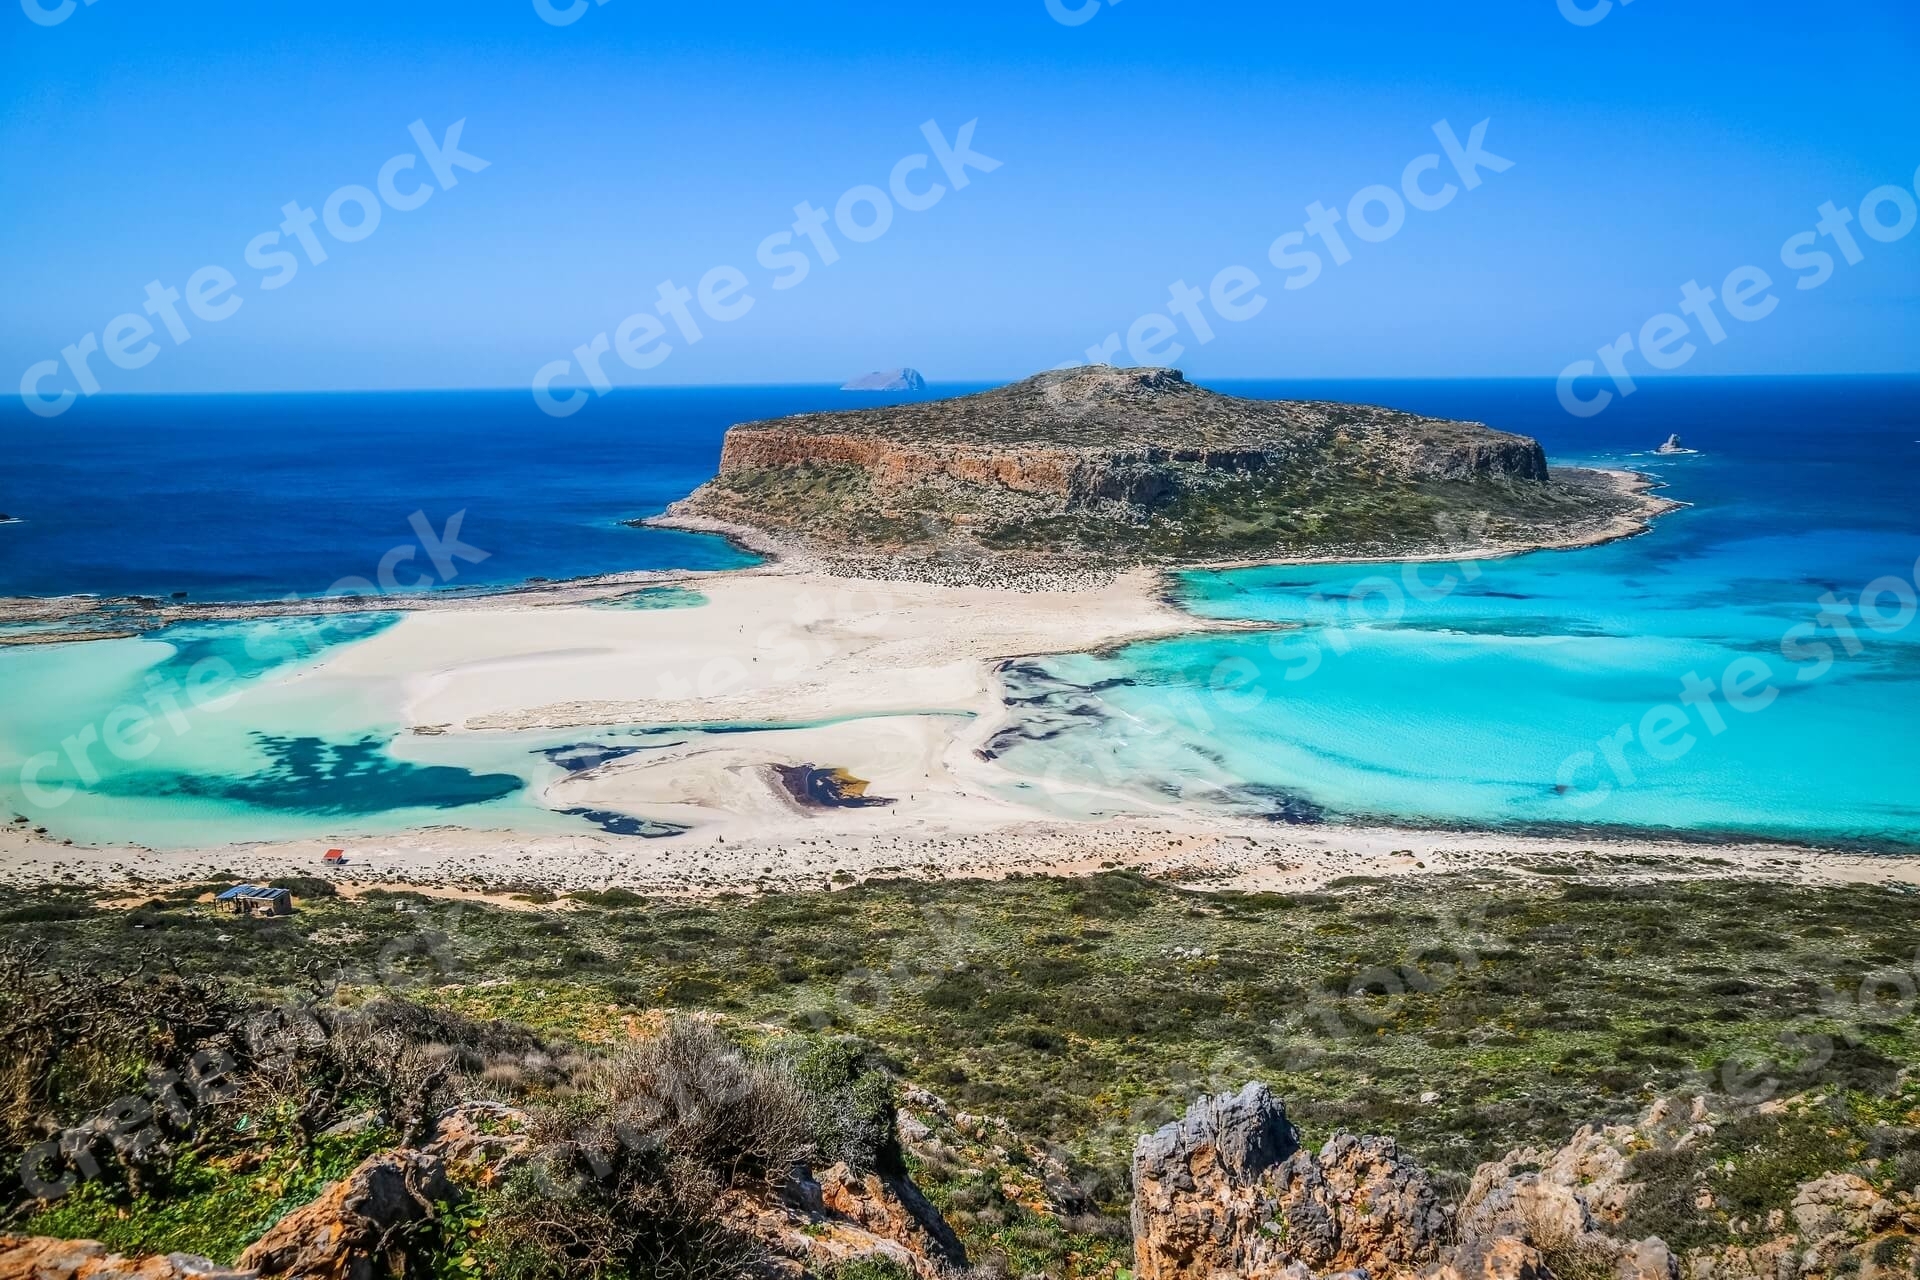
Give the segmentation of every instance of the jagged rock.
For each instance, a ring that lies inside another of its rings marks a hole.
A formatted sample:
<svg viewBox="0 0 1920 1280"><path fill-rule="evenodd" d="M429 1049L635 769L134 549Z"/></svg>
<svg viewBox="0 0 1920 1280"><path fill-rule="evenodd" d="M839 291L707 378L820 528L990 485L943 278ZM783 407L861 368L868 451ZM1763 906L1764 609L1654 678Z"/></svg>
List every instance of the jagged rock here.
<svg viewBox="0 0 1920 1280"><path fill-rule="evenodd" d="M1882 1198L1864 1179L1852 1174L1833 1174L1801 1185L1792 1203L1791 1215L1802 1236L1817 1239L1837 1234L1864 1235L1872 1226L1889 1224L1897 1215L1893 1206Z"/></svg>
<svg viewBox="0 0 1920 1280"><path fill-rule="evenodd" d="M837 1164L816 1177L803 1166L794 1170L781 1197L775 1200L736 1195L724 1215L730 1226L758 1239L773 1253L775 1270L785 1280L800 1280L812 1272L869 1259L885 1259L925 1280L936 1280L967 1264L965 1249L940 1215L908 1178L875 1173L857 1174L844 1164Z"/></svg>
<svg viewBox="0 0 1920 1280"><path fill-rule="evenodd" d="M1264 1085L1249 1084L1237 1094L1200 1099L1182 1119L1140 1139L1133 1160L1135 1269L1141 1280L1212 1280L1221 1275L1253 1280L1355 1271L1374 1277L1409 1274L1436 1261L1447 1226L1446 1214L1424 1173L1401 1159L1392 1140L1336 1135L1317 1153L1302 1150L1283 1106Z"/></svg>
<svg viewBox="0 0 1920 1280"><path fill-rule="evenodd" d="M1478 1168L1460 1207L1457 1231L1467 1248L1506 1239L1519 1240L1547 1257L1578 1258L1586 1269L1609 1269L1621 1280L1677 1280L1680 1265L1665 1243L1654 1236L1633 1242L1606 1233L1625 1219L1629 1203L1641 1188L1630 1180L1631 1152L1648 1144L1650 1133L1672 1139L1674 1120L1665 1102L1651 1110L1640 1126L1582 1127L1565 1147L1552 1150L1522 1149Z"/></svg>
<svg viewBox="0 0 1920 1280"><path fill-rule="evenodd" d="M1536 1248L1517 1238L1504 1237L1496 1239L1475 1241L1459 1246L1445 1262L1425 1273L1424 1280L1556 1280L1543 1257Z"/></svg>
<svg viewBox="0 0 1920 1280"><path fill-rule="evenodd" d="M1299 1150L1273 1174L1277 1208L1287 1228L1286 1243L1299 1259L1316 1271L1362 1270L1371 1276L1401 1274L1432 1262L1448 1235L1449 1219L1425 1173L1401 1158L1393 1139L1337 1134L1315 1155Z"/></svg>
<svg viewBox="0 0 1920 1280"><path fill-rule="evenodd" d="M0 1280L252 1280L256 1272L221 1267L207 1259L183 1253L132 1258L115 1253L99 1242L0 1235Z"/></svg>
<svg viewBox="0 0 1920 1280"><path fill-rule="evenodd" d="M372 1280L377 1271L376 1259L404 1227L430 1219L436 1212L436 1203L451 1199L456 1193L439 1155L403 1150L370 1157L345 1178L331 1185L318 1199L285 1216L242 1253L239 1265L264 1277L289 1276L309 1280Z"/></svg>
<svg viewBox="0 0 1920 1280"><path fill-rule="evenodd" d="M838 1215L879 1236L899 1242L917 1257L935 1264L964 1265L966 1258L962 1244L941 1216L907 1177L884 1177L876 1173L858 1175L842 1162L820 1174L821 1198L827 1212Z"/></svg>
<svg viewBox="0 0 1920 1280"><path fill-rule="evenodd" d="M1290 1260L1267 1227L1273 1221L1272 1204L1260 1179L1298 1150L1298 1135L1279 1100L1263 1085L1248 1084L1240 1093L1200 1099L1181 1119L1139 1139L1132 1161L1135 1270L1141 1280L1206 1280L1219 1272L1249 1277L1280 1277Z"/></svg>
<svg viewBox="0 0 1920 1280"><path fill-rule="evenodd" d="M493 1187L531 1151L530 1118L523 1112L500 1103L474 1102L456 1107L439 1117L433 1139L421 1149L424 1153L441 1159L451 1180L464 1186Z"/></svg>

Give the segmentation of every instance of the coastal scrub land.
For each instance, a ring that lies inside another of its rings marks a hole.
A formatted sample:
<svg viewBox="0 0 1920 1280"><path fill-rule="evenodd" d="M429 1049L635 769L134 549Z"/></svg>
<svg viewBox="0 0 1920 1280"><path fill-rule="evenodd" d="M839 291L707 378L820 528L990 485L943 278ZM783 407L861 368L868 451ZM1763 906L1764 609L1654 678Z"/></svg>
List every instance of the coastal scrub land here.
<svg viewBox="0 0 1920 1280"><path fill-rule="evenodd" d="M1912 997L1920 898L1899 888L1652 879L1635 863L1561 860L1510 874L1466 873L1415 881L1353 878L1307 894L1192 892L1126 873L940 885L894 880L829 892L692 901L530 888L497 904L294 880L295 916L236 920L208 901L226 879L111 898L76 888L24 890L0 913L0 1040L6 1048L4 1168L56 1126L75 1124L206 1046L225 1045L235 1089L159 1147L99 1147L100 1171L47 1203L8 1183L12 1227L26 1235L91 1238L129 1256L180 1251L250 1266L385 1253L441 1274L936 1276L964 1257L984 1275L1108 1276L1146 1260L1183 1226L1128 1207L1134 1142L1203 1097L1266 1081L1314 1149L1338 1132L1391 1135L1438 1205L1487 1204L1486 1181L1566 1165L1554 1152L1573 1137L1586 1236L1520 1230L1538 1256L1532 1275L1594 1276L1594 1252L1655 1235L1687 1273L1747 1277L1907 1270L1917 1220L1904 1196L1920 1176L1920 1099L1904 1066L1920 1047ZM398 1147L429 1194L382 1238L315 1235L344 1211L326 1188ZM673 1159L639 1166L596 1124L643 1115ZM1414 1275L1438 1246L1405 1223L1386 1221L1387 1276ZM523 1124L565 1186L485 1171L527 1157ZM782 1192L769 1152L803 1161L825 1193ZM449 1136L447 1107L480 1129ZM597 1196L645 1194L645 1213Z"/></svg>

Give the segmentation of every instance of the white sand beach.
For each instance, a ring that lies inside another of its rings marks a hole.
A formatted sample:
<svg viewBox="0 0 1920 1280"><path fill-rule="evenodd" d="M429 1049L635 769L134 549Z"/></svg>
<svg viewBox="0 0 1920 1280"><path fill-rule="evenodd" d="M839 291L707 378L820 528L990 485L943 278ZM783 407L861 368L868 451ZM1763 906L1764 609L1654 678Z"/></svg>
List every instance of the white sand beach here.
<svg viewBox="0 0 1920 1280"><path fill-rule="evenodd" d="M381 690L406 728L395 754L433 760L469 741L620 726L713 727L582 768L551 783L538 799L549 810L589 809L688 828L664 840L605 833L584 822L577 833L436 827L402 833L188 849L71 847L17 825L0 832L0 875L14 882L180 882L218 872L255 876L322 873L345 881L451 886L627 887L661 894L818 887L878 875L944 878L1133 867L1183 883L1242 888L1310 887L1343 876L1500 869L1534 875L1542 864L1605 867L1628 874L1763 875L1808 879L1888 879L1920 884L1920 859L1849 856L1776 846L1452 833L1365 827L1289 827L1116 792L1099 816L1062 813L1034 783L1003 770L978 750L1009 718L996 669L1007 660L1241 625L1196 619L1164 602L1161 577L1143 570L1082 591L1040 593L842 579L788 565L699 578L702 607L652 610L499 601L417 612L287 679L285 693L330 697ZM888 804L841 808L796 794L792 778L809 769L851 780ZM322 869L319 856L330 845L350 850L344 867Z"/></svg>

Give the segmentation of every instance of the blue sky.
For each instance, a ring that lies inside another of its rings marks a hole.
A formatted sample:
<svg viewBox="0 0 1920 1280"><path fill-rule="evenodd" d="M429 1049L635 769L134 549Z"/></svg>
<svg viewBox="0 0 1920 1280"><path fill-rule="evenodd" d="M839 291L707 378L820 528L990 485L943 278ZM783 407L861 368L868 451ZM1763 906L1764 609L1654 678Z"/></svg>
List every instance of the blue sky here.
<svg viewBox="0 0 1920 1280"><path fill-rule="evenodd" d="M1553 0L1383 0L1363 5L1124 0L1067 27L1039 0L933 5L605 0L565 27L542 22L529 0L268 6L223 0L95 0L56 25L35 25L12 1L0 14L1 370L7 380L141 305L150 279L177 288L209 264L232 271L243 307L129 372L94 359L105 391L527 386L535 371L653 305L663 279L691 288L713 267L741 268L756 304L644 372L604 361L616 384L836 381L872 368L912 364L936 380L1008 379L1062 363L1166 304L1176 278L1201 287L1235 264L1259 275L1266 308L1199 344L1185 331L1180 365L1198 378L1549 375L1679 302L1679 286L1754 263L1785 283L1777 311L1693 358L1686 374L1920 370L1920 234L1879 244L1816 291L1796 291L1778 253L1827 200L1854 209L1871 188L1915 185L1920 157L1920 11L1908 0L1813 7L1781 0L1637 0L1584 27L1565 20ZM1293 292L1267 254L1317 200L1335 208L1439 146L1430 126L1445 118L1460 134L1487 118L1486 149L1515 162L1435 212L1409 211L1403 229ZM291 200L317 209L342 184L368 185L421 119L436 137L460 118L463 148L490 163L354 244L325 240L329 259L270 292L243 252ZM755 250L805 200L824 207L928 147L919 126L977 121L974 148L1002 163L864 244L836 237L841 260L778 292Z"/></svg>

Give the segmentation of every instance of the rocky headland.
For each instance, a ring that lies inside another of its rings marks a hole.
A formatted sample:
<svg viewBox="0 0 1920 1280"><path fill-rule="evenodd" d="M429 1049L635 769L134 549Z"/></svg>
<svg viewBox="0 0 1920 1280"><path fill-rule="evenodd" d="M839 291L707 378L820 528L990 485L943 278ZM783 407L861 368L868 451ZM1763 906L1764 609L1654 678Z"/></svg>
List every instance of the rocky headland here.
<svg viewBox="0 0 1920 1280"><path fill-rule="evenodd" d="M1624 473L1550 467L1537 441L1474 424L1349 403L1243 400L1197 387L1176 370L1094 366L1047 373L993 391L941 401L850 412L806 414L731 428L717 476L655 523L725 531L862 576L974 580L1132 566L1483 553L1586 544L1636 532L1669 504L1647 496L1645 479Z"/></svg>

